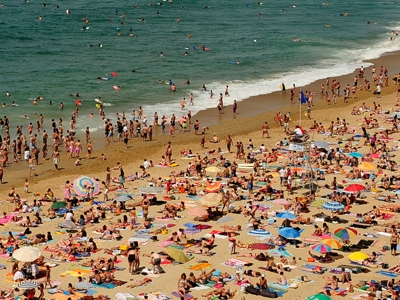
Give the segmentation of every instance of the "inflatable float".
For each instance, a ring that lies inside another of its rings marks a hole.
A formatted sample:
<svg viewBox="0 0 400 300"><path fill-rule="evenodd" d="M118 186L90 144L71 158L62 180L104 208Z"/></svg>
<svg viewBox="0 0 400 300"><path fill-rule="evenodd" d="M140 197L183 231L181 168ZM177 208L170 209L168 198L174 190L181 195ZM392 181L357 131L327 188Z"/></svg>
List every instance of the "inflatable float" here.
<svg viewBox="0 0 400 300"><path fill-rule="evenodd" d="M118 86L114 85L113 88L114 90L118 90L119 91L121 89L120 86Z"/></svg>
<svg viewBox="0 0 400 300"><path fill-rule="evenodd" d="M118 76L117 72L111 72L110 75L115 77Z"/></svg>

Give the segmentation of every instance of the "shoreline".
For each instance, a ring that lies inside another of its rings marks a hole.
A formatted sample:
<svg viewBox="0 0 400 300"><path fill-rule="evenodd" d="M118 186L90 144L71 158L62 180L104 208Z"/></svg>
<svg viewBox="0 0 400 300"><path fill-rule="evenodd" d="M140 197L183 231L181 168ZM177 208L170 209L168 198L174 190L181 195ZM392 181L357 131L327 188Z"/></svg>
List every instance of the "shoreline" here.
<svg viewBox="0 0 400 300"><path fill-rule="evenodd" d="M289 103L290 91L291 84L286 84L286 94L278 92L251 97L243 101L238 102L238 114L234 119L231 105L225 106L222 114L218 115L217 108L206 109L192 116L192 123L197 119L200 121L200 128L204 126L210 127L206 139L208 140L211 132L220 133L222 128L235 128L231 134L244 134L259 130L264 122L268 121L271 128L277 127L273 119L278 112L286 113L290 111L292 120L291 125L295 124L299 114L298 105ZM104 152L109 162L111 161L116 165L118 160L111 157L115 155L122 155L119 160L123 161L124 166L131 161L122 156L128 155L137 156L129 151L134 147L136 154L146 153L167 144L170 139L176 145L182 145L188 143L199 143L200 137L193 134L193 124L189 125L190 132L180 134L177 128L174 137L162 135L160 127L154 128L153 141L142 143L137 137L128 142L129 149L125 150L122 143L117 143L106 146L103 134L99 130L91 134L95 154L91 160L82 159L83 166L75 167L73 162L70 158L68 166L65 166L66 155L65 150L61 152L61 170L55 171L49 158L44 165L40 158L37 168L38 177L31 178L32 182L44 180L60 173L68 172L72 174L82 174L81 167L95 168L100 154ZM393 70L400 70L400 60L393 58L400 57L400 51L386 53L383 57L377 59L366 61L376 66L387 66L389 70L389 87L382 90L383 95L394 92L395 88L391 79L393 75L399 73ZM0 185L0 191L8 189L13 185L17 185L17 180L11 178L25 177L28 172L28 166L26 162L19 162L18 166L12 165L5 168L5 180L8 184ZM315 81L309 85L303 87L297 86L298 90L310 90L317 93L314 97L315 106L311 110L325 110L335 107L335 105L328 105L319 97L320 84L325 82L325 79ZM356 100L349 98L349 103L345 104L342 97L338 98L338 103L336 107L348 107L361 99L367 99L372 97L372 92L358 91ZM345 87L347 83L352 84L354 72L334 78L341 83L341 90ZM365 78L370 79L371 67L366 67L365 72ZM83 158L86 153L85 144L83 144ZM238 128L237 123L245 123L246 125L241 124ZM49 148L48 157L52 154ZM221 141L225 138L220 135ZM375 89L371 84L371 90ZM268 106L266 110L261 108ZM135 161L140 157L134 157Z"/></svg>

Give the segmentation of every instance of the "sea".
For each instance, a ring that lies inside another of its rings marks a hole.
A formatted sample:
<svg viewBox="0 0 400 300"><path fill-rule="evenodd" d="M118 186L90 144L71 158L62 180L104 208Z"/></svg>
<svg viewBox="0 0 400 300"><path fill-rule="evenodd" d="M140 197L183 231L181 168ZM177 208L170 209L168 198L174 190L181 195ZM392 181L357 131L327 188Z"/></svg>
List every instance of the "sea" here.
<svg viewBox="0 0 400 300"><path fill-rule="evenodd" d="M116 1L104 0L71 1L3 0L0 10L0 102L8 106L1 109L0 116L7 115L12 125L34 123L38 120L37 113L45 116L46 127L50 127L50 120L61 118L68 123L78 98L82 104L79 109L77 130L83 130L88 126L94 131L103 129L103 122L97 113L95 98L102 97L107 117L115 119L117 113L125 112L127 117L141 106L150 120L156 111L160 117L187 114L189 109L194 115L198 111L217 106L219 93L224 93L227 84L231 96L224 99L224 104L232 104L233 100L245 101L248 97L278 91L282 82L289 89L294 82L299 87L320 79L347 74L368 63L362 61L379 57L385 53L400 50L400 37L390 33L400 29L399 15L400 4L394 1L336 0L325 2L314 0L254 0L176 0L172 2L157 0ZM181 111L180 102L185 96L187 103L191 92L194 96L194 104ZM169 91L169 79L177 86L176 92ZM36 97L43 97L36 107L31 104ZM267 100L261 110L268 110ZM12 97L2 96L8 90ZM201 91L204 83L209 91ZM66 108L59 109L61 101ZM215 94L211 100L210 89ZM113 86L120 86L120 90L115 90ZM13 100L18 106L12 108ZM79 98L70 95L79 93ZM95 117L89 119L91 112ZM189 79L190 85L184 84Z"/></svg>

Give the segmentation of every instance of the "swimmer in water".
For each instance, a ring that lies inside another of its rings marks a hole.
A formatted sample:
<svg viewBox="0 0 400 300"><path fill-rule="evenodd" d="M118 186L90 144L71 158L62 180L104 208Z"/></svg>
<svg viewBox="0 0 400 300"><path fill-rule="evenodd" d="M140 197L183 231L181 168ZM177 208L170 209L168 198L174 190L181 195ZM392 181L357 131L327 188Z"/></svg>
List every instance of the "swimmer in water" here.
<svg viewBox="0 0 400 300"><path fill-rule="evenodd" d="M18 106L17 105L14 100L12 103L13 108L14 107Z"/></svg>
<svg viewBox="0 0 400 300"><path fill-rule="evenodd" d="M76 97L80 97L79 93L78 92L74 94L72 94L69 96Z"/></svg>
<svg viewBox="0 0 400 300"><path fill-rule="evenodd" d="M185 9L185 6L181 6L180 9Z"/></svg>
<svg viewBox="0 0 400 300"><path fill-rule="evenodd" d="M262 16L262 14L260 13L258 13L258 17L261 18Z"/></svg>
<svg viewBox="0 0 400 300"><path fill-rule="evenodd" d="M187 51L185 51L184 56L188 56L189 55Z"/></svg>
<svg viewBox="0 0 400 300"><path fill-rule="evenodd" d="M145 22L145 18L143 17L141 17L140 20L141 22Z"/></svg>
<svg viewBox="0 0 400 300"><path fill-rule="evenodd" d="M332 27L331 26L328 22L325 26L328 28Z"/></svg>
<svg viewBox="0 0 400 300"><path fill-rule="evenodd" d="M104 46L102 44L98 44L98 47L101 48Z"/></svg>
<svg viewBox="0 0 400 300"><path fill-rule="evenodd" d="M50 105L52 105L52 101L50 99L49 104Z"/></svg>
<svg viewBox="0 0 400 300"><path fill-rule="evenodd" d="M207 91L206 85L204 83L202 86L202 90L205 91Z"/></svg>
<svg viewBox="0 0 400 300"><path fill-rule="evenodd" d="M39 21L42 21L42 16L39 16L38 20L39 18Z"/></svg>
<svg viewBox="0 0 400 300"><path fill-rule="evenodd" d="M297 38L294 38L293 41L295 42L299 42L301 40Z"/></svg>
<svg viewBox="0 0 400 300"><path fill-rule="evenodd" d="M26 119L28 119L30 118L26 115L24 115L25 120Z"/></svg>
<svg viewBox="0 0 400 300"><path fill-rule="evenodd" d="M185 83L186 85L190 85L190 80L188 79Z"/></svg>
<svg viewBox="0 0 400 300"><path fill-rule="evenodd" d="M210 7L207 5L202 8L204 9L208 9Z"/></svg>
<svg viewBox="0 0 400 300"><path fill-rule="evenodd" d="M157 10L156 15L160 15L160 12L158 11Z"/></svg>
<svg viewBox="0 0 400 300"><path fill-rule="evenodd" d="M164 57L164 53L162 52L160 52L160 56L163 57Z"/></svg>
<svg viewBox="0 0 400 300"><path fill-rule="evenodd" d="M136 69L133 69L131 72L135 73L136 71Z"/></svg>
<svg viewBox="0 0 400 300"><path fill-rule="evenodd" d="M43 7L47 7L45 6L48 4L44 3L42 5Z"/></svg>
<svg viewBox="0 0 400 300"><path fill-rule="evenodd" d="M192 38L192 34L188 34L187 36L188 38Z"/></svg>
<svg viewBox="0 0 400 300"><path fill-rule="evenodd" d="M176 21L178 23L180 23L181 19L179 18L177 18Z"/></svg>
<svg viewBox="0 0 400 300"><path fill-rule="evenodd" d="M6 91L5 95L6 97L10 97L12 95L8 92L10 91Z"/></svg>
<svg viewBox="0 0 400 300"><path fill-rule="evenodd" d="M61 102L59 106L59 109L62 110L63 110L64 106L63 102Z"/></svg>
<svg viewBox="0 0 400 300"><path fill-rule="evenodd" d="M44 98L40 96L39 95L36 99L36 101L39 100L43 100Z"/></svg>
<svg viewBox="0 0 400 300"><path fill-rule="evenodd" d="M256 43L257 43L257 39L253 39L253 42Z"/></svg>
<svg viewBox="0 0 400 300"><path fill-rule="evenodd" d="M281 9L281 12L284 12L284 9Z"/></svg>
<svg viewBox="0 0 400 300"><path fill-rule="evenodd" d="M91 42L88 47L92 47L93 45Z"/></svg>
<svg viewBox="0 0 400 300"><path fill-rule="evenodd" d="M82 29L85 30L87 29L86 25L83 25Z"/></svg>
<svg viewBox="0 0 400 300"><path fill-rule="evenodd" d="M89 118L93 118L94 116L94 114L92 112L89 116Z"/></svg>
<svg viewBox="0 0 400 300"><path fill-rule="evenodd" d="M258 2L258 5L263 5L265 3L261 2Z"/></svg>

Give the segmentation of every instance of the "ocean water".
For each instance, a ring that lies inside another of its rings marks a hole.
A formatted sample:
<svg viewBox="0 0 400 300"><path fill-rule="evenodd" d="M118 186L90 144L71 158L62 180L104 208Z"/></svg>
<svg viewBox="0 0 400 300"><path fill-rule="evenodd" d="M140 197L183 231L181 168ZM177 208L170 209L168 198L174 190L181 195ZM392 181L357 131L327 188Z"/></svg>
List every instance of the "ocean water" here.
<svg viewBox="0 0 400 300"><path fill-rule="evenodd" d="M363 60L377 58L386 52L400 50L400 36L389 42L390 31L400 29L398 18L400 5L391 1L335 0L323 6L322 1L308 0L266 0L259 6L258 1L218 0L178 0L171 4L160 0L161 5L150 0L127 1L123 0L48 1L45 8L42 1L5 0L0 10L0 59L1 63L0 92L10 91L12 97L0 97L9 106L0 112L12 119L12 124L36 122L35 112L44 114L47 127L51 118L62 118L67 121L75 107L75 98L69 95L79 91L82 104L78 118L78 130L89 126L94 130L101 128L103 123L96 113L94 98L103 97L107 118L122 110L128 114L141 105L151 120L155 110L161 115L181 114L180 100L193 92L196 105L185 108L194 113L217 105L218 94L229 84L231 97L224 100L228 105L235 99L242 102L246 97L277 91L282 81L288 89L294 83L301 86L321 78L337 76L351 72L362 65ZM214 99L200 89L203 83L215 93ZM170 79L178 86L174 94L165 83ZM36 106L32 106L32 100L40 95L45 99ZM83 16L89 19L88 30L83 30ZM109 81L97 81L97 76L109 77ZM66 108L62 111L57 108L61 101ZM208 47L211 51L201 51L200 45ZM113 90L114 85L122 86L120 91ZM97 116L93 119L86 117L92 112ZM117 72L118 76L110 78L110 72ZM131 27L136 37L129 37ZM14 100L20 107L10 107ZM182 85L189 78L191 85ZM344 12L350 13L347 17L339 15ZM117 28L120 28L121 36L117 36ZM26 113L30 121L22 119ZM183 55L187 46L189 55ZM68 8L72 14L65 14ZM239 65L231 64L239 60ZM146 22L139 21L142 16ZM133 4L141 8L132 8ZM162 50L164 57L159 57Z"/></svg>

